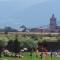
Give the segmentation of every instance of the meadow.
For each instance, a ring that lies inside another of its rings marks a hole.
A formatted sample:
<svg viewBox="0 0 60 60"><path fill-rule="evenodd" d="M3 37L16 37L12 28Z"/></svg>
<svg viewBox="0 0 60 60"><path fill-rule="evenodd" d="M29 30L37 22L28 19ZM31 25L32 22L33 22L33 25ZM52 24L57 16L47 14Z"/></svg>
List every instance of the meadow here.
<svg viewBox="0 0 60 60"><path fill-rule="evenodd" d="M34 54L32 57L28 54L25 54L23 58L11 57L4 57L0 58L0 60L54 60L60 60L60 57L54 57L53 55L52 59L51 58L50 56L44 57L42 58L44 59L39 58L41 57L36 57Z"/></svg>

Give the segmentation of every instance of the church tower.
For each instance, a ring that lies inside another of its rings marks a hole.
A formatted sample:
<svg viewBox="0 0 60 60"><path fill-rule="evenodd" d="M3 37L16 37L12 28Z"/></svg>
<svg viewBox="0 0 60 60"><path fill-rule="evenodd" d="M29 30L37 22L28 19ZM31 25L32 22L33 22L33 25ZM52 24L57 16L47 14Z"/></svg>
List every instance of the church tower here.
<svg viewBox="0 0 60 60"><path fill-rule="evenodd" d="M54 13L50 19L50 32L56 32L56 28L57 24L56 23L56 19L54 15Z"/></svg>

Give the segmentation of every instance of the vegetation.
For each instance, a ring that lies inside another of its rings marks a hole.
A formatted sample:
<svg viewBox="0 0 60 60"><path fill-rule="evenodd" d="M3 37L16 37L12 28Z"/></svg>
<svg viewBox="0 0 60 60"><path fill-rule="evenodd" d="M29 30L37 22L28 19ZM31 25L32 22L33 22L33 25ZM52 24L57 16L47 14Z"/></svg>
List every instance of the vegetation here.
<svg viewBox="0 0 60 60"><path fill-rule="evenodd" d="M7 49L11 52L18 53L22 50L21 49L25 48L29 49L27 50L31 52L32 50L35 51L38 47L38 43L40 43L44 42L45 44L48 40L51 41L52 41L55 39L58 43L60 39L59 35L58 37L50 36L50 35L46 37L40 36L35 36L31 35L33 36L25 35L13 35L6 33L1 35L0 33L0 55L1 57L1 53L4 47L4 49ZM53 39L53 40L51 39L52 37Z"/></svg>
<svg viewBox="0 0 60 60"><path fill-rule="evenodd" d="M41 58L40 57L36 57L34 53L31 59L30 55L27 53L25 53L23 58L19 58L11 57L6 57L0 58L0 59L5 60L5 59L8 60L41 60ZM49 56L47 57L43 57L43 60L51 60L51 57ZM54 57L56 56L52 57L52 60L60 60L60 57Z"/></svg>

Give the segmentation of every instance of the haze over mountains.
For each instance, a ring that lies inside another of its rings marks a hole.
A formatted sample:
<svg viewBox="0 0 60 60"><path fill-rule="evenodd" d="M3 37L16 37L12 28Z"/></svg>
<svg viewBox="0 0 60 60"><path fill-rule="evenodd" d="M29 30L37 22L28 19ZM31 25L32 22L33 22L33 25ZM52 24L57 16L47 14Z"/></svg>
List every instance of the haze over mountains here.
<svg viewBox="0 0 60 60"><path fill-rule="evenodd" d="M59 13L60 9L60 6L59 8L60 1L58 0L59 1L55 0L0 0L0 27L10 26L18 29L20 25L26 25L28 27L38 27L43 25L47 25L48 27L49 23L49 20L53 13L54 13L57 18L58 24L60 24L59 20L60 22L60 11Z"/></svg>

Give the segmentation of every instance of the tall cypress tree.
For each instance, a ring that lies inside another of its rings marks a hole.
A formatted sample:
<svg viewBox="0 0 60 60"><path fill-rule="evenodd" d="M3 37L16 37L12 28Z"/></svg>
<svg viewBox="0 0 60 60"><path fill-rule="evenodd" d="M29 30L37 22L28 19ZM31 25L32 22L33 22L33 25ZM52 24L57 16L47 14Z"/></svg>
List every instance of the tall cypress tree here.
<svg viewBox="0 0 60 60"><path fill-rule="evenodd" d="M7 49L11 52L13 52L13 44L14 44L13 40L9 40L8 42Z"/></svg>
<svg viewBox="0 0 60 60"><path fill-rule="evenodd" d="M14 52L17 53L21 52L20 51L20 43L17 38L17 36L14 41L14 45L13 49L14 47Z"/></svg>

